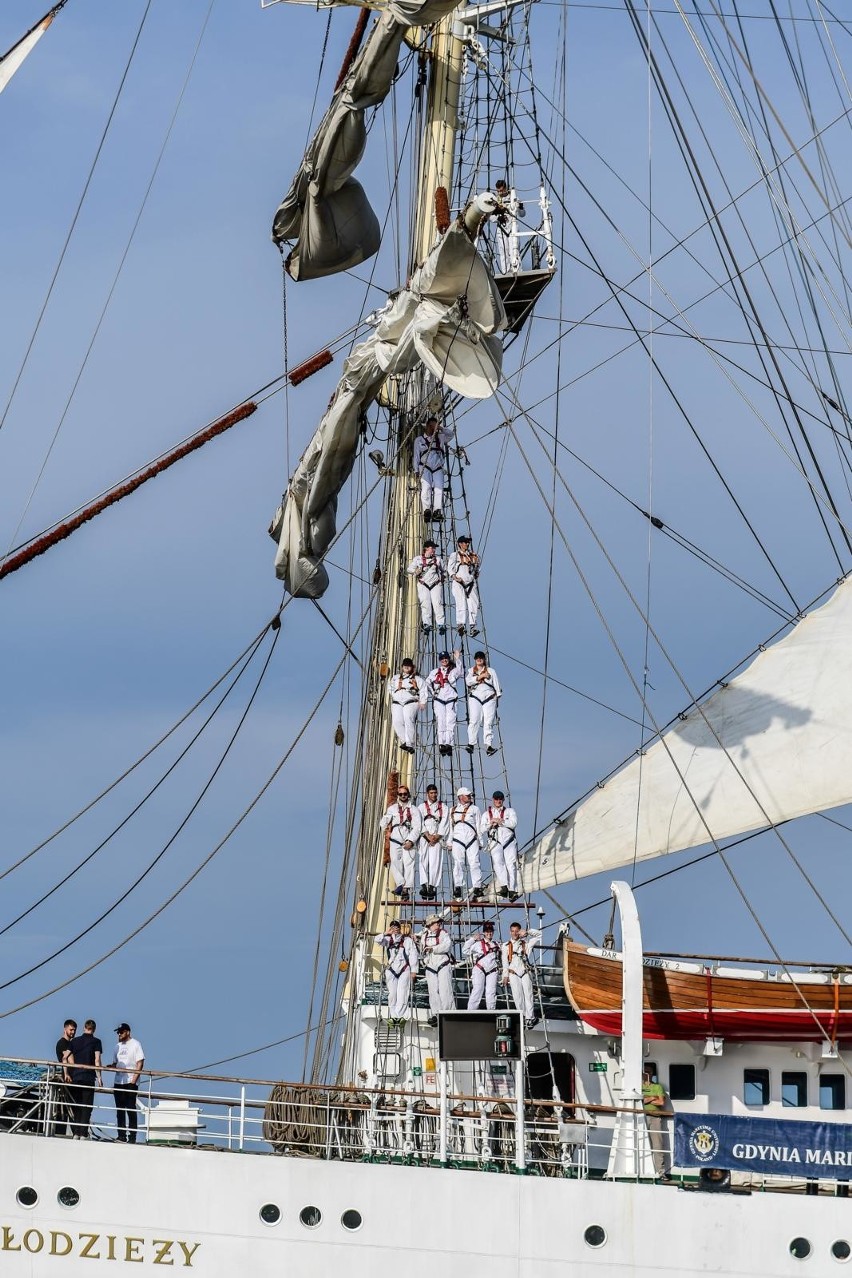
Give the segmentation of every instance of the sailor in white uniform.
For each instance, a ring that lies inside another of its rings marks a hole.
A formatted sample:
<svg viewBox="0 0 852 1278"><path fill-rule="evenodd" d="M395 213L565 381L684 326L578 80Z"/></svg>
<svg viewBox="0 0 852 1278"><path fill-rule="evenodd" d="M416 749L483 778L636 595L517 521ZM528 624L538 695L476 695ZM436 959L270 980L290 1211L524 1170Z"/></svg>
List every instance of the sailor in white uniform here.
<svg viewBox="0 0 852 1278"><path fill-rule="evenodd" d="M425 540L421 554L414 556L408 566L407 572L415 577L421 612L422 628L424 633L430 633L433 621L437 624L439 633L444 634L446 629L443 596L444 567L442 559L438 556L436 544L433 540Z"/></svg>
<svg viewBox="0 0 852 1278"><path fill-rule="evenodd" d="M468 753L473 754L481 726L486 752L489 756L497 753L497 748L494 744L494 727L496 716L498 699L502 696L502 689L496 671L488 665L487 656L483 651L477 651L474 656L474 665L466 677L468 692Z"/></svg>
<svg viewBox="0 0 852 1278"><path fill-rule="evenodd" d="M413 467L421 482L421 497L424 521L443 519L442 508L446 466L446 451L451 439L451 432L439 426L437 417L431 415L427 420L422 434L415 439L413 450Z"/></svg>
<svg viewBox="0 0 852 1278"><path fill-rule="evenodd" d="M455 1005L452 981L452 968L453 960L451 935L443 928L442 920L439 915L434 914L427 917L425 930L421 933L420 940L421 963L426 975L429 994L430 1012L429 1024L433 1026L437 1024L437 1012L455 1009Z"/></svg>
<svg viewBox="0 0 852 1278"><path fill-rule="evenodd" d="M386 964L384 975L388 1001L388 1015L391 1025L403 1026L409 1006L412 977L416 976L419 968L419 954L415 943L410 935L403 935L399 921L393 920L389 923L387 933L377 939L377 944L386 951Z"/></svg>
<svg viewBox="0 0 852 1278"><path fill-rule="evenodd" d="M492 862L494 879L498 895L513 902L518 899L518 846L516 834L517 815L514 809L505 805L505 794L500 790L494 790L491 803L482 814L479 830L482 839L486 840Z"/></svg>
<svg viewBox="0 0 852 1278"><path fill-rule="evenodd" d="M448 651L442 651L439 655L439 664L429 675L426 682L428 691L431 695L436 724L440 756L451 755L455 741L458 695L457 680L465 674L460 652L456 649L451 656Z"/></svg>
<svg viewBox="0 0 852 1278"><path fill-rule="evenodd" d="M484 994L486 1008L493 1011L496 1007L497 990L500 965L500 947L494 939L494 924L486 921L479 932L473 933L463 944L463 955L471 961L471 990L467 1006L470 1011L479 1009Z"/></svg>
<svg viewBox="0 0 852 1278"><path fill-rule="evenodd" d="M420 887L419 894L423 900L435 900L437 896L437 887L441 884L443 846L449 832L449 810L445 804L440 801L437 786L433 783L426 787L426 799L419 806L422 827L419 848Z"/></svg>
<svg viewBox="0 0 852 1278"><path fill-rule="evenodd" d="M514 1004L524 1017L528 1028L532 1028L539 1021L535 1008L533 982L531 972L531 952L541 939L541 930L524 930L519 922L513 922L510 926L510 939L501 945L502 967L502 986L510 985Z"/></svg>
<svg viewBox="0 0 852 1278"><path fill-rule="evenodd" d="M389 806L380 821L380 829L389 829L391 868L395 882L393 894L408 902L414 886L415 849L422 830L422 820L419 808L411 803L410 791L406 785L401 784L398 791L397 801Z"/></svg>
<svg viewBox="0 0 852 1278"><path fill-rule="evenodd" d="M454 897L461 900L464 896L466 864L469 873L471 885L471 899L478 900L483 896L480 856L480 838L479 829L481 814L472 801L472 794L468 787L462 786L457 789L457 802L449 812L450 835L448 844L453 860Z"/></svg>
<svg viewBox="0 0 852 1278"><path fill-rule="evenodd" d="M407 657L401 664L400 673L393 675L389 682L389 697L391 702L392 724L403 751L414 754L415 729L418 712L425 707L427 692L425 680L416 674L414 662Z"/></svg>
<svg viewBox="0 0 852 1278"><path fill-rule="evenodd" d="M478 579L480 568L480 558L472 549L471 538L465 534L458 538L456 550L450 555L447 566L454 601L456 626L459 635L469 634L474 637L480 633L476 625L480 604L478 585Z"/></svg>

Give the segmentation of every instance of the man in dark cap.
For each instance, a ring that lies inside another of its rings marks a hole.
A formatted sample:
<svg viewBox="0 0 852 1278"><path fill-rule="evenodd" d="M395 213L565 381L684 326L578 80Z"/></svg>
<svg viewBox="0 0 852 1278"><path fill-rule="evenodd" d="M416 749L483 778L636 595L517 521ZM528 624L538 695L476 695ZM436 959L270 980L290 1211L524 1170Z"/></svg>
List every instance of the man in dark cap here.
<svg viewBox="0 0 852 1278"><path fill-rule="evenodd" d="M500 948L494 939L494 923L486 921L479 932L474 933L465 941L462 953L472 962L470 994L467 1007L470 1011L479 1009L484 993L487 1010L496 1009L496 1001L500 961Z"/></svg>
<svg viewBox="0 0 852 1278"><path fill-rule="evenodd" d="M411 981L418 971L419 957L417 947L410 935L403 935L399 920L390 920L387 933L377 939L377 944L386 951L387 961L384 974L388 1000L388 1014L391 1025L400 1028L404 1026L409 1006Z"/></svg>
<svg viewBox="0 0 852 1278"><path fill-rule="evenodd" d="M494 744L494 730L496 719L498 701L502 694L502 689L496 672L488 663L487 653L478 650L474 655L474 665L466 676L468 692L468 753L473 754L481 727L487 756L497 754L498 748Z"/></svg>
<svg viewBox="0 0 852 1278"><path fill-rule="evenodd" d="M460 535L457 541L457 549L450 555L447 566L454 601L456 626L460 636L467 632L474 637L480 633L476 626L480 603L478 585L478 579L480 568L480 558L473 550L470 536Z"/></svg>
<svg viewBox="0 0 852 1278"><path fill-rule="evenodd" d="M131 1026L123 1021L114 1031L118 1036L114 1059L110 1067L115 1069L114 1093L116 1106L117 1138L119 1142L136 1143L137 1133L137 1093L141 1070L144 1066L144 1052L140 1043L132 1037Z"/></svg>
<svg viewBox="0 0 852 1278"><path fill-rule="evenodd" d="M479 830L481 836L485 839L492 859L493 877L499 896L515 902L520 894L518 890L518 847L516 835L517 815L514 809L505 805L505 794L500 790L494 790L491 803L482 814Z"/></svg>
<svg viewBox="0 0 852 1278"><path fill-rule="evenodd" d="M442 559L438 556L436 543L430 539L423 542L422 552L412 558L408 566L407 572L415 577L420 608L423 633L431 633L433 617L439 633L443 635L446 629L443 596L444 569Z"/></svg>
<svg viewBox="0 0 852 1278"><path fill-rule="evenodd" d="M464 670L459 649L455 650L452 655L447 651L442 651L439 655L439 664L429 675L426 682L432 701L436 724L440 756L451 755L455 741L458 696L457 681L464 676Z"/></svg>

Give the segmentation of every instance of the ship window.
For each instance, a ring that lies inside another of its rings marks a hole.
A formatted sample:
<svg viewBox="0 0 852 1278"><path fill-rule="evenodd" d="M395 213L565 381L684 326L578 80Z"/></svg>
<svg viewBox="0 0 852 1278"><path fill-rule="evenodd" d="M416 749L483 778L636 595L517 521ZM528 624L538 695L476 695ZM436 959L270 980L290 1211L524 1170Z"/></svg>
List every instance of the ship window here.
<svg viewBox="0 0 852 1278"><path fill-rule="evenodd" d="M79 1204L80 1198L79 1192L74 1187L66 1186L58 1190L57 1199L61 1206L68 1208L74 1208Z"/></svg>
<svg viewBox="0 0 852 1278"><path fill-rule="evenodd" d="M804 1259L808 1257L811 1251L811 1245L808 1240L802 1237L797 1237L792 1240L789 1246L789 1251L792 1256L798 1259Z"/></svg>
<svg viewBox="0 0 852 1278"><path fill-rule="evenodd" d="M259 1214L261 1220L268 1225L274 1225L278 1223L281 1217L281 1210L275 1203L266 1203L261 1208Z"/></svg>
<svg viewBox="0 0 852 1278"><path fill-rule="evenodd" d="M38 1195L34 1188L27 1186L23 1186L17 1191L16 1200L20 1206L28 1208L33 1207L38 1201Z"/></svg>
<svg viewBox="0 0 852 1278"><path fill-rule="evenodd" d="M315 1206L306 1206L301 1210L299 1218L302 1224L309 1228L316 1228L321 1222L322 1218L322 1214L319 1208Z"/></svg>
<svg viewBox="0 0 852 1278"><path fill-rule="evenodd" d="M350 1231L354 1231L360 1228L362 1223L362 1216L356 1209L349 1209L342 1214L341 1221L344 1228Z"/></svg>
<svg viewBox="0 0 852 1278"><path fill-rule="evenodd" d="M602 1246L606 1241L607 1236L604 1228L599 1225L590 1225L584 1232L584 1240L590 1247L597 1248Z"/></svg>
<svg viewBox="0 0 852 1278"><path fill-rule="evenodd" d="M695 1066L691 1064L671 1064L669 1068L669 1095L671 1100L694 1100L696 1095L695 1080Z"/></svg>
<svg viewBox="0 0 852 1278"><path fill-rule="evenodd" d="M746 1068L744 1072L744 1086L743 1097L745 1105L754 1106L763 1106L769 1104L769 1070L762 1068Z"/></svg>
<svg viewBox="0 0 852 1278"><path fill-rule="evenodd" d="M832 1110L845 1109L845 1076L841 1074L822 1074L819 1079L819 1104L821 1109Z"/></svg>
<svg viewBox="0 0 852 1278"><path fill-rule="evenodd" d="M785 1072L781 1075L781 1094L782 1106L789 1107L803 1107L807 1105L807 1074L803 1072Z"/></svg>
<svg viewBox="0 0 852 1278"><path fill-rule="evenodd" d="M834 1258L840 1261L848 1260L852 1252L849 1242L845 1240L836 1240L831 1247L831 1253Z"/></svg>

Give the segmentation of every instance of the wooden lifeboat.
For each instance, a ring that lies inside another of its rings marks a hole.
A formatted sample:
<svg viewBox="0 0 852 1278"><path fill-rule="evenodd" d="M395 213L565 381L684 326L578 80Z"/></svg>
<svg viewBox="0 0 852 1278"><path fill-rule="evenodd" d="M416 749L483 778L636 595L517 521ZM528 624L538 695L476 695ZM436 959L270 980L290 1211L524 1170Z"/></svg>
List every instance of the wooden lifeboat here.
<svg viewBox="0 0 852 1278"><path fill-rule="evenodd" d="M643 1037L650 1039L689 1039L712 1038L760 1041L818 1041L852 1037L852 972L842 966L832 970L781 971L723 967L712 961L690 962L675 958L645 957L644 962ZM566 993L579 1018L600 1032L617 1036L622 1032L622 956L614 951L587 948L566 940L563 950L563 973Z"/></svg>

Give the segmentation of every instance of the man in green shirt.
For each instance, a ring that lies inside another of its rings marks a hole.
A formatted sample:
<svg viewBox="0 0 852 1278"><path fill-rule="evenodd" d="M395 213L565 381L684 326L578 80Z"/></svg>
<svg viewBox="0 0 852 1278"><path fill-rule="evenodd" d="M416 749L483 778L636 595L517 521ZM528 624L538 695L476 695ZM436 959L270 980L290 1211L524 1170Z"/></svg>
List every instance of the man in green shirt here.
<svg viewBox="0 0 852 1278"><path fill-rule="evenodd" d="M642 1090L643 1104L655 1172L658 1178L664 1180L670 1179L667 1163L668 1142L666 1124L663 1114L666 1108L665 1088L659 1082L655 1082L651 1069L644 1069Z"/></svg>

